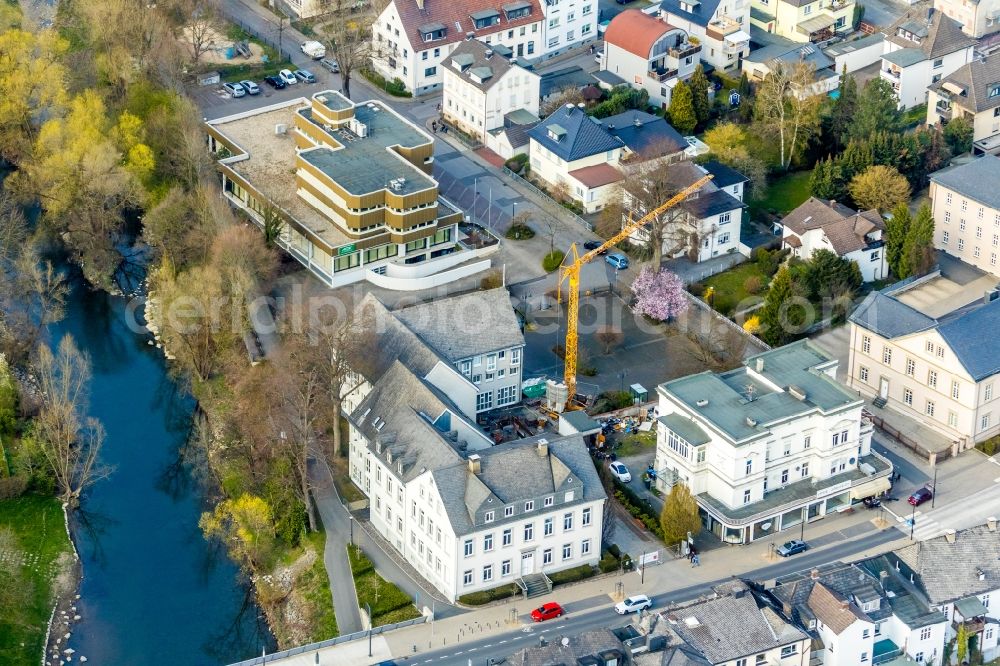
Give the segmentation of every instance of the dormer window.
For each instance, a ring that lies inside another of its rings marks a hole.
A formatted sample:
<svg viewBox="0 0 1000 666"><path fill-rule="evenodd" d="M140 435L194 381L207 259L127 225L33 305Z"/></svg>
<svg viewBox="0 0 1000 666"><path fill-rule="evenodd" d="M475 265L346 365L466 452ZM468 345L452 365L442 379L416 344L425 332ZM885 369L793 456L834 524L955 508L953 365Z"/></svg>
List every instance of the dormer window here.
<svg viewBox="0 0 1000 666"><path fill-rule="evenodd" d="M430 42L442 39L446 36L446 26L439 23L433 23L420 26L419 31L424 42Z"/></svg>
<svg viewBox="0 0 1000 666"><path fill-rule="evenodd" d="M988 98L992 98L1000 96L1000 83L996 84L989 85L988 94Z"/></svg>
<svg viewBox="0 0 1000 666"><path fill-rule="evenodd" d="M523 0L505 5L502 8L508 21L514 21L527 16L531 16L531 4Z"/></svg>
<svg viewBox="0 0 1000 666"><path fill-rule="evenodd" d="M500 23L500 16L498 11L494 9L481 10L483 11L474 12L470 15L476 29L484 29Z"/></svg>
<svg viewBox="0 0 1000 666"><path fill-rule="evenodd" d="M547 133L549 138L557 142L562 140L566 135L566 130L559 125L553 124L548 127Z"/></svg>

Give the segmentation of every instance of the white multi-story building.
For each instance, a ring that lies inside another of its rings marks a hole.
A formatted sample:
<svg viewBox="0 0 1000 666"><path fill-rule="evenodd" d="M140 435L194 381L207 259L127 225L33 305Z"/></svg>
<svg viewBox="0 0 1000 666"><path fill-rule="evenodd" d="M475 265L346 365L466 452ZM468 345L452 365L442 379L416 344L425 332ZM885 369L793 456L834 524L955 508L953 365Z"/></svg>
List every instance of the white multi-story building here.
<svg viewBox="0 0 1000 666"><path fill-rule="evenodd" d="M973 127L973 153L995 154L1000 151L1000 53L995 52L988 56L975 59L929 87L926 121L928 125L944 125L953 119L964 118Z"/></svg>
<svg viewBox="0 0 1000 666"><path fill-rule="evenodd" d="M1000 30L1000 3L996 0L981 0L977 2L971 2L967 0L934 0L933 6L936 10L945 14L959 23L966 34L977 39L991 36Z"/></svg>
<svg viewBox="0 0 1000 666"><path fill-rule="evenodd" d="M812 197L785 216L782 221L783 229L782 246L791 250L794 256L808 261L817 250L827 250L844 259L855 262L859 267L863 281L868 282L885 278L888 272L883 235L886 225L877 210L858 212L835 201L826 201Z"/></svg>
<svg viewBox="0 0 1000 666"><path fill-rule="evenodd" d="M1000 337L983 333L1000 328L1000 293L997 288L998 277L980 271L938 251L939 267L926 275L908 279L867 296L850 316L850 347L847 374L849 387L872 399L874 405L901 414L942 435L945 446L950 442L956 452L1000 433Z"/></svg>
<svg viewBox="0 0 1000 666"><path fill-rule="evenodd" d="M907 109L927 102L927 88L972 60L975 40L964 34L958 22L932 9L910 10L884 31L885 37L880 76L891 84L899 100L900 108Z"/></svg>
<svg viewBox="0 0 1000 666"><path fill-rule="evenodd" d="M477 39L488 45L500 45L510 49L514 58L534 60L551 57L596 39L598 10L596 0L557 0L541 3L537 0L513 0L499 5L487 0L471 0L467 2L449 2L445 0L392 0L371 26L376 54L372 60L374 68L386 79L401 79L408 90L418 95L440 89L443 84L443 62L463 40Z"/></svg>
<svg viewBox="0 0 1000 666"><path fill-rule="evenodd" d="M689 78L697 66L702 48L700 44L691 43L686 32L638 9L629 9L614 17L604 34L605 50L602 59L602 69L613 73L634 88L648 91L650 104L665 109L669 107L673 88L678 82Z"/></svg>
<svg viewBox="0 0 1000 666"><path fill-rule="evenodd" d="M460 43L443 65L444 87L442 106L443 118L463 131L485 143L490 131L504 126L508 114L519 110L530 114L538 121L540 76L518 65L506 49L498 50L475 40Z"/></svg>
<svg viewBox="0 0 1000 666"><path fill-rule="evenodd" d="M947 620L897 578L897 573L884 555L852 564L831 563L814 570L779 578L768 592L780 606L784 615L817 639L814 643L813 662L829 666L851 666L885 663L904 654L920 663L933 663L933 655L939 654L944 642Z"/></svg>
<svg viewBox="0 0 1000 666"><path fill-rule="evenodd" d="M978 159L936 172L931 175L929 192L935 224L934 243L936 248L984 271L1000 276L1000 157L985 155Z"/></svg>
<svg viewBox="0 0 1000 666"><path fill-rule="evenodd" d="M703 372L659 385L659 419L655 465L658 488L665 493L673 483L685 483L696 498L705 527L726 543L749 543L829 514L850 508L853 503L888 490L892 464L871 450L872 422L862 416L863 401L835 380L837 362L805 340L749 358L743 367L724 373Z"/></svg>
<svg viewBox="0 0 1000 666"><path fill-rule="evenodd" d="M659 7L659 16L666 22L683 30L700 41L702 48L699 54L701 60L712 65L716 70L725 71L740 70L741 59L749 53L751 0L706 0L702 2L687 2L683 0L663 0Z"/></svg>

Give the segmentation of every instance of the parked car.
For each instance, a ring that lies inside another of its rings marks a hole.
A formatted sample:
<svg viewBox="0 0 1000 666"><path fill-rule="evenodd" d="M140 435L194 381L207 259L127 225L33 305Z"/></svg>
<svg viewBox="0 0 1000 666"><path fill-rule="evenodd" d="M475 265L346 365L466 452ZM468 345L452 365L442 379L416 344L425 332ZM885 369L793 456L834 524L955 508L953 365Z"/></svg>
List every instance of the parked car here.
<svg viewBox="0 0 1000 666"><path fill-rule="evenodd" d="M330 58L326 59L322 59L320 62L320 65L327 69L332 73L339 74L340 70L339 63L335 59Z"/></svg>
<svg viewBox="0 0 1000 666"><path fill-rule="evenodd" d="M246 91L240 83L227 82L221 87L233 98L239 98L246 95Z"/></svg>
<svg viewBox="0 0 1000 666"><path fill-rule="evenodd" d="M612 462L609 466L612 475L623 483L630 483L632 478L627 466L620 462Z"/></svg>
<svg viewBox="0 0 1000 666"><path fill-rule="evenodd" d="M255 82L248 80L244 80L239 83L246 91L250 95L257 95L261 93L259 86Z"/></svg>
<svg viewBox="0 0 1000 666"><path fill-rule="evenodd" d="M918 506L933 499L933 493L928 487L923 487L918 489L908 497L908 503L913 506Z"/></svg>
<svg viewBox="0 0 1000 666"><path fill-rule="evenodd" d="M285 69L281 69L278 75L281 80L287 85L293 85L297 84L298 80L291 70Z"/></svg>
<svg viewBox="0 0 1000 666"><path fill-rule="evenodd" d="M324 45L317 41L307 41L300 44L300 51L315 60L319 60L325 57L326 53L326 49Z"/></svg>
<svg viewBox="0 0 1000 666"><path fill-rule="evenodd" d="M778 548L776 552L779 556L788 557L799 553L804 552L809 548L806 542L799 540L791 540Z"/></svg>
<svg viewBox="0 0 1000 666"><path fill-rule="evenodd" d="M595 62L600 65L602 63L604 52L600 50L596 50L594 55L595 59Z"/></svg>
<svg viewBox="0 0 1000 666"><path fill-rule="evenodd" d="M548 602L537 608L531 611L531 617L533 621L540 622L562 616L564 612L563 608L556 602Z"/></svg>
<svg viewBox="0 0 1000 666"><path fill-rule="evenodd" d="M590 251L597 249L603 245L603 241L596 241L593 240L584 242L583 246L585 250ZM598 253L602 256L607 254L609 250L605 249Z"/></svg>
<svg viewBox="0 0 1000 666"><path fill-rule="evenodd" d="M274 75L264 77L264 82L276 89L283 89L287 86L281 77Z"/></svg>
<svg viewBox="0 0 1000 666"><path fill-rule="evenodd" d="M292 72L296 78L304 83L316 83L316 78L310 71L303 69L299 69Z"/></svg>
<svg viewBox="0 0 1000 666"><path fill-rule="evenodd" d="M618 614L622 615L633 612L637 613L652 606L652 601L647 595L633 595L615 605L614 609Z"/></svg>
<svg viewBox="0 0 1000 666"><path fill-rule="evenodd" d="M623 270L629 268L629 260L625 255L616 252L608 254L605 258L606 262L616 268Z"/></svg>

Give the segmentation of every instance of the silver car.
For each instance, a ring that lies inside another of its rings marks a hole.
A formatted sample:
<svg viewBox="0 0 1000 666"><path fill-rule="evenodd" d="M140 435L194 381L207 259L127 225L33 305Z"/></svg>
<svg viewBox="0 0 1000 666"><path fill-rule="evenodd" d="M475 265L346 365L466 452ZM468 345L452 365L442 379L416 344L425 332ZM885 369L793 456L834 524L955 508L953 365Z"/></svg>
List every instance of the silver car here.
<svg viewBox="0 0 1000 666"><path fill-rule="evenodd" d="M316 78L310 71L303 69L298 69L293 72L296 78L304 83L316 83Z"/></svg>
<svg viewBox="0 0 1000 666"><path fill-rule="evenodd" d="M248 80L240 81L240 85L244 88L247 94L252 95L257 95L261 93L259 86L255 82Z"/></svg>
<svg viewBox="0 0 1000 666"><path fill-rule="evenodd" d="M240 83L225 82L222 87L233 98L239 98L246 95L246 91Z"/></svg>
<svg viewBox="0 0 1000 666"><path fill-rule="evenodd" d="M331 73L338 74L340 73L340 69L339 64L334 58L330 58L320 60L320 65L329 70Z"/></svg>

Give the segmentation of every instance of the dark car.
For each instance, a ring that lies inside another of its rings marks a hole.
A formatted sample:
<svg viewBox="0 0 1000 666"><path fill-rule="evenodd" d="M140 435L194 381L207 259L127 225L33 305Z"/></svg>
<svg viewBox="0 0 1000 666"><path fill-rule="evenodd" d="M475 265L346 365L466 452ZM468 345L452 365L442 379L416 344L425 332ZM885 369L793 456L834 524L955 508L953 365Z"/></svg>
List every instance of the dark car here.
<svg viewBox="0 0 1000 666"><path fill-rule="evenodd" d="M808 545L804 541L798 540L791 540L777 549L777 554L783 557L789 557L799 553L804 552L808 549Z"/></svg>
<svg viewBox="0 0 1000 666"><path fill-rule="evenodd" d="M283 89L286 87L286 83L279 77L274 75L264 77L264 82L276 89Z"/></svg>
<svg viewBox="0 0 1000 666"><path fill-rule="evenodd" d="M561 606L555 602L547 602L540 607L535 609L531 613L531 617L533 621L540 622L562 616L564 612Z"/></svg>
<svg viewBox="0 0 1000 666"><path fill-rule="evenodd" d="M596 241L593 240L584 242L583 246L586 251L590 251L598 249L604 243L601 241ZM607 254L608 250L605 249L597 253L602 256Z"/></svg>
<svg viewBox="0 0 1000 666"><path fill-rule="evenodd" d="M924 487L917 490L909 496L908 503L913 506L918 506L932 499L933 495L932 491L928 488Z"/></svg>

